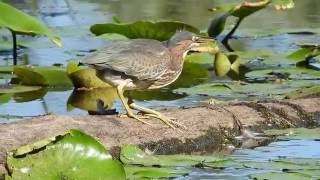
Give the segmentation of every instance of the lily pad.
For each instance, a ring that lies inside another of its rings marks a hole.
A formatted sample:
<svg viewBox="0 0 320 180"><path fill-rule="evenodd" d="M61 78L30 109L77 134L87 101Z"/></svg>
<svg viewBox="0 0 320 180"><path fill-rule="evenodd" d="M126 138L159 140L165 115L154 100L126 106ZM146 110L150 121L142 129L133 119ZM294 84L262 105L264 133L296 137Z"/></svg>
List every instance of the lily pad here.
<svg viewBox="0 0 320 180"><path fill-rule="evenodd" d="M91 137L78 130L71 130L64 134L21 147L8 153L7 161L7 165L10 172L6 177L6 179L111 179L125 179L125 174L124 169L120 162L113 160L111 156L103 146L103 145Z"/></svg>
<svg viewBox="0 0 320 180"><path fill-rule="evenodd" d="M291 173L275 172L271 172L269 173L265 173L250 175L251 180L252 179L259 180L276 179L281 179L286 180L284 179L297 180L310 180L311 177L310 176L299 173Z"/></svg>
<svg viewBox="0 0 320 180"><path fill-rule="evenodd" d="M265 99L274 98L281 99L285 97L285 94L304 87L308 87L316 85L319 81L301 81L296 80L292 81L286 81L279 83L250 83L246 84L232 83L231 82L227 83L213 83L203 84L189 88L180 88L175 90L174 92L181 93L185 93L189 95L206 95L216 97L232 99L236 99L240 98L243 99L252 98Z"/></svg>
<svg viewBox="0 0 320 180"><path fill-rule="evenodd" d="M307 59L315 57L320 55L320 46L318 45L302 45L301 44L302 48L296 51L289 55L288 54L288 58L296 61L300 61L307 60Z"/></svg>
<svg viewBox="0 0 320 180"><path fill-rule="evenodd" d="M296 99L305 97L309 96L318 95L320 94L320 86L315 86L311 87L308 87L300 89L290 92L285 95L287 97L285 98L292 99Z"/></svg>
<svg viewBox="0 0 320 180"><path fill-rule="evenodd" d="M13 99L17 102L27 102L42 98L43 97L45 96L48 90L47 88L42 88L34 91L28 92L22 92L13 94Z"/></svg>
<svg viewBox="0 0 320 180"><path fill-rule="evenodd" d="M283 139L289 139L287 138L294 139L311 139L309 140L316 139L320 139L320 129L318 128L313 129L299 128L294 128L296 129L289 128L291 129L277 130L267 130L263 132L267 135L274 135L281 136L278 138Z"/></svg>
<svg viewBox="0 0 320 180"><path fill-rule="evenodd" d="M134 39L140 38L149 39L155 39L160 41L164 41L169 39L176 31L181 30L185 30L198 34L201 32L196 28L190 25L180 22L169 21L157 22L142 21L138 21L130 24L117 24L119 23L114 24L110 23L104 24L97 24L90 27L91 32L98 36L103 34L110 33L115 33L120 34L127 37L127 38Z"/></svg>
<svg viewBox="0 0 320 180"><path fill-rule="evenodd" d="M72 83L64 69L56 67L30 67L16 66L18 67L14 67L14 74L21 80L21 84L27 85L44 86L65 87L71 87Z"/></svg>
<svg viewBox="0 0 320 180"><path fill-rule="evenodd" d="M179 169L179 170L172 168L166 168L148 167L144 167L134 166L128 165L130 166L125 166L125 170L127 178L128 179L157 179L174 178L187 175L189 171Z"/></svg>
<svg viewBox="0 0 320 180"><path fill-rule="evenodd" d="M8 94L18 93L34 91L41 89L41 87L39 86L31 86L15 85L0 85L0 94L4 94L3 93L7 94L10 93Z"/></svg>
<svg viewBox="0 0 320 180"><path fill-rule="evenodd" d="M96 88L89 90L74 90L70 96L68 100L68 104L70 104L74 107L89 111L95 111L93 112L104 110L111 109L116 98L118 97L116 89L109 87L105 88ZM103 103L103 109L98 109L98 101L104 102Z"/></svg>
<svg viewBox="0 0 320 180"><path fill-rule="evenodd" d="M18 34L39 35L43 35L47 36L50 40L59 46L62 46L62 42L59 37L53 34L52 31L39 21L33 17L3 2L0 2L0 9L1 13L0 22L0 27L7 28L17 33Z"/></svg>
<svg viewBox="0 0 320 180"><path fill-rule="evenodd" d="M189 166L189 167L200 164L208 164L208 165L226 161L227 161L231 160L223 157L207 156L185 155L150 155L144 152L140 149L137 147L133 145L126 145L121 148L120 159L124 164L129 165L137 165L150 166L171 167L178 167Z"/></svg>
<svg viewBox="0 0 320 180"><path fill-rule="evenodd" d="M4 104L8 102L9 102L12 97L12 94L0 94L0 104Z"/></svg>
<svg viewBox="0 0 320 180"><path fill-rule="evenodd" d="M13 66L0 66L0 73L12 73L13 71Z"/></svg>
<svg viewBox="0 0 320 180"><path fill-rule="evenodd" d="M318 71L310 69L304 68L294 67L292 68L272 69L262 70L258 70L250 72L246 74L245 73L246 78L251 79L257 79L262 80L262 79L266 80L285 79L305 80L316 80L320 79L320 71Z"/></svg>

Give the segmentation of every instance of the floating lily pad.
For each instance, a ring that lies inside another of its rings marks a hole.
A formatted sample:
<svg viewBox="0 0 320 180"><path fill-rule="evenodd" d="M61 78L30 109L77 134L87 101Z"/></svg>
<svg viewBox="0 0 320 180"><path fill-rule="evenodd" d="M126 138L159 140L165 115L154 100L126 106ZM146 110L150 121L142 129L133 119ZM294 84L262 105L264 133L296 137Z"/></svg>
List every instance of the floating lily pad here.
<svg viewBox="0 0 320 180"><path fill-rule="evenodd" d="M306 80L315 80L320 79L320 71L312 70L313 69L301 68L298 67L294 68L290 68L274 69L260 70L252 71L244 75L249 79L259 79L259 80L263 79L267 80L284 79Z"/></svg>
<svg viewBox="0 0 320 180"><path fill-rule="evenodd" d="M149 167L129 166L125 166L125 170L127 178L128 179L156 179L173 178L187 175L189 171L180 169L178 170L174 168L165 168Z"/></svg>
<svg viewBox="0 0 320 180"><path fill-rule="evenodd" d="M127 40L129 39L125 36L120 34L114 33L105 33L107 34L103 34L99 36L98 37L98 38L108 40Z"/></svg>
<svg viewBox="0 0 320 180"><path fill-rule="evenodd" d="M110 33L115 33L120 34L127 37L128 38L133 39L140 38L151 39L155 39L160 41L164 41L167 40L175 33L179 30L186 30L197 34L201 32L196 28L190 25L180 22L173 22L167 21L159 22L140 21L129 24L114 24L110 23L104 24L97 24L90 27L91 32L98 36L103 34Z"/></svg>
<svg viewBox="0 0 320 180"><path fill-rule="evenodd" d="M0 94L0 104L4 104L8 102L9 102L12 97L12 94Z"/></svg>
<svg viewBox="0 0 320 180"><path fill-rule="evenodd" d="M310 176L299 173L291 173L275 172L271 172L269 173L265 173L250 175L250 178L257 180L277 179L281 179L286 180L286 179L291 180L310 180L311 177Z"/></svg>
<svg viewBox="0 0 320 180"><path fill-rule="evenodd" d="M10 93L8 94L18 93L34 91L41 89L41 87L39 86L31 86L15 85L0 85L0 94L6 93L4 94Z"/></svg>
<svg viewBox="0 0 320 180"><path fill-rule="evenodd" d="M13 66L0 66L0 73L9 73L13 72Z"/></svg>
<svg viewBox="0 0 320 180"><path fill-rule="evenodd" d="M315 45L311 44L309 45L301 45L301 49L298 50L289 55L288 54L288 58L296 61L301 61L309 59L307 58L312 58L320 55L320 45Z"/></svg>
<svg viewBox="0 0 320 180"><path fill-rule="evenodd" d="M265 130L264 133L268 135L274 135L281 136L278 138L283 139L289 139L287 138L294 139L320 139L320 129L318 128L313 129L299 128L292 129L290 128L291 129L277 130Z"/></svg>
<svg viewBox="0 0 320 180"><path fill-rule="evenodd" d="M71 87L72 83L64 69L56 67L26 67L18 66L14 68L14 74L20 79L22 84L26 85L47 86L53 86L58 87L56 86L67 87Z"/></svg>
<svg viewBox="0 0 320 180"><path fill-rule="evenodd" d="M243 99L255 97L261 99L275 98L280 99L284 98L286 94L295 90L305 87L310 87L316 85L319 81L301 81L296 80L292 81L286 81L279 83L250 83L246 84L228 83L213 83L203 84L189 88L180 88L175 90L174 92L181 93L185 93L189 95L206 95L216 97L232 99L245 98Z"/></svg>
<svg viewBox="0 0 320 180"><path fill-rule="evenodd" d="M285 95L287 97L285 98L292 99L296 99L305 97L309 96L318 95L320 94L320 86L315 86L311 87L308 87L300 89L290 92Z"/></svg>
<svg viewBox="0 0 320 180"><path fill-rule="evenodd" d="M27 102L42 98L43 97L45 96L48 90L46 89L48 88L42 88L34 91L26 92L22 92L13 94L13 99L17 102Z"/></svg>
<svg viewBox="0 0 320 180"><path fill-rule="evenodd" d="M137 147L133 145L126 145L121 148L121 151L120 158L123 163L127 165L133 165L154 166L167 167L188 166L192 166L200 164L208 164L208 165L226 161L227 161L231 160L223 157L207 156L184 155L150 155L144 152L140 149Z"/></svg>
<svg viewBox="0 0 320 180"><path fill-rule="evenodd" d="M65 134L54 137L21 147L8 153L7 163L10 174L6 175L6 179L83 179L125 179L125 174L124 169L120 162L113 160L111 156L105 148L97 141L93 138L77 130L71 130Z"/></svg>
<svg viewBox="0 0 320 180"><path fill-rule="evenodd" d="M96 88L89 90L74 90L70 96L68 100L68 104L70 104L74 107L75 107L88 111L95 111L93 112L104 110L111 109L116 98L118 97L116 89L109 87L105 88ZM98 101L104 102L103 103L103 109L98 109Z"/></svg>
<svg viewBox="0 0 320 180"><path fill-rule="evenodd" d="M47 36L50 40L59 46L62 46L62 42L58 36L54 35L50 29L49 29L42 23L33 17L3 2L0 2L0 9L1 13L0 22L0 27L7 28L19 34L38 35L43 35Z"/></svg>

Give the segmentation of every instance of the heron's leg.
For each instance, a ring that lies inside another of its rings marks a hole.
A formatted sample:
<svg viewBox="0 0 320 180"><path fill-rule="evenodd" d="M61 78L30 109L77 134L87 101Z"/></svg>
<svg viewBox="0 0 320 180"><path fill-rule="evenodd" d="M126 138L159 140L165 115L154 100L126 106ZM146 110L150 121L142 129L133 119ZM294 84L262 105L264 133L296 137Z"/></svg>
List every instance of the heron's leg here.
<svg viewBox="0 0 320 180"><path fill-rule="evenodd" d="M121 84L117 86L117 93L127 113L127 116L131 118L135 119L141 122L146 124L151 125L151 124L145 121L144 121L133 113L125 99L124 95L123 94L123 89L126 84L125 82L125 84Z"/></svg>
<svg viewBox="0 0 320 180"><path fill-rule="evenodd" d="M173 121L173 118L170 118L163 115L159 112L154 110L139 106L132 102L129 105L131 108L139 111L145 113L145 115L157 118L164 122L164 123L172 128L176 128L174 127L177 126L182 127L186 129L187 128L183 125L177 122Z"/></svg>

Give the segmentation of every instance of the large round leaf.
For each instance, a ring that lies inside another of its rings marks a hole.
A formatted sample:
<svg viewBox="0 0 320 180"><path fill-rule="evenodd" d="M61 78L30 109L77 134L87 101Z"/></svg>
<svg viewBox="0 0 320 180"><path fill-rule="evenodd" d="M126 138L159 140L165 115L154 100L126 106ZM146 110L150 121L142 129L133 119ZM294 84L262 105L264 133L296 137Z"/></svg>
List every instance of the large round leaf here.
<svg viewBox="0 0 320 180"><path fill-rule="evenodd" d="M104 24L96 24L90 27L91 32L98 36L103 34L110 33L115 33L123 35L131 39L143 38L148 39L155 39L160 41L164 41L169 39L173 34L179 30L186 30L197 34L201 32L196 28L190 25L180 22L173 22L167 21L159 22L140 21L129 24L114 24L110 23Z"/></svg>
<svg viewBox="0 0 320 180"><path fill-rule="evenodd" d="M47 86L52 86L71 87L72 83L64 69L56 67L32 67L16 66L18 67L14 67L14 74L20 79L22 84L26 85Z"/></svg>
<svg viewBox="0 0 320 180"><path fill-rule="evenodd" d="M62 46L62 42L59 37L53 34L50 29L49 29L43 24L39 21L33 17L3 2L0 2L0 10L1 14L0 19L0 27L8 28L9 29L19 34L40 35L44 35L46 36L52 41L59 46Z"/></svg>
<svg viewBox="0 0 320 180"><path fill-rule="evenodd" d="M116 180L125 179L125 173L123 167L120 162L113 160L111 156L103 146L93 138L77 130L71 130L65 134L31 144L9 152L7 159L7 165L11 175L6 175L6 179L26 179L24 180L33 179L93 179L105 179Z"/></svg>

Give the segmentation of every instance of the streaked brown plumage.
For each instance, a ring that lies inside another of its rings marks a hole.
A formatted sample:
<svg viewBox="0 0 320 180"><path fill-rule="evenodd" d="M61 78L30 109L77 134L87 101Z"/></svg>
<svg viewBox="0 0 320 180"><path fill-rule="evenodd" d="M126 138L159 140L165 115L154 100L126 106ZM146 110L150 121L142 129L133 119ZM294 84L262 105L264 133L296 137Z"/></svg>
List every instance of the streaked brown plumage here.
<svg viewBox="0 0 320 180"><path fill-rule="evenodd" d="M148 123L132 113L131 109L135 109L143 112L150 116L155 117L160 119L170 126L175 127L171 124L177 124L177 123L153 110L140 107L133 103L128 104L123 97L123 90L136 90L155 89L163 87L172 83L178 78L182 70L184 61L184 56L193 48L204 42L208 41L195 36L189 32L183 31L182 32L178 32L167 41L163 42L147 39L137 39L115 42L109 46L96 52L82 60L83 63L97 70L97 76L114 87L118 89L118 94L127 112L128 116L143 122Z"/></svg>

